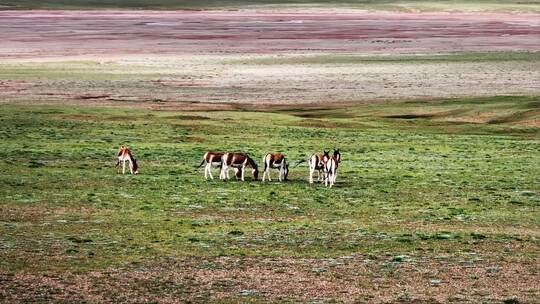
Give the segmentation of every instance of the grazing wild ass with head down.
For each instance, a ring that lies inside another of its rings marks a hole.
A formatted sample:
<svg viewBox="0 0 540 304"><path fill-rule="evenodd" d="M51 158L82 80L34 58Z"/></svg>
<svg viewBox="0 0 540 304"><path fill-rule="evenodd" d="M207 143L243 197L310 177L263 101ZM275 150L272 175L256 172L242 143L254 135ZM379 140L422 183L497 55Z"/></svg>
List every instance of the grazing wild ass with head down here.
<svg viewBox="0 0 540 304"><path fill-rule="evenodd" d="M278 153L274 154L270 153L265 155L263 159L264 165L264 169L262 181L264 182L267 175L270 182L271 180L270 175L270 171L273 167L279 169L279 181L287 180L289 168L289 164L287 163L285 155Z"/></svg>
<svg viewBox="0 0 540 304"><path fill-rule="evenodd" d="M229 167L232 167L236 169L236 177L244 181L244 176L245 168L249 165L252 169L253 179L257 181L258 175L258 167L254 160L248 155L244 153L225 153L222 157L222 162L220 175L220 179L230 179L229 174Z"/></svg>
<svg viewBox="0 0 540 304"><path fill-rule="evenodd" d="M309 170L309 182L313 184L313 175L316 170L318 173L318 179L316 180L320 181L321 179L321 171L324 171L326 162L330 159L329 152L325 151L324 152L323 154L313 154L308 160Z"/></svg>
<svg viewBox="0 0 540 304"><path fill-rule="evenodd" d="M220 152L215 152L209 151L204 154L204 155L200 165L197 167L199 168L204 165L205 165L204 174L205 172L205 179L208 179L208 175L213 180L213 176L211 170L212 166L219 166L221 169L222 160L222 156L226 153Z"/></svg>
<svg viewBox="0 0 540 304"><path fill-rule="evenodd" d="M125 173L126 162L129 162L129 167L131 174L138 174L138 165L135 158L132 155L130 151L127 147L121 146L118 151L117 156L118 156L118 160L115 166L115 167L119 167L120 162L123 162L122 167L122 174L126 174Z"/></svg>

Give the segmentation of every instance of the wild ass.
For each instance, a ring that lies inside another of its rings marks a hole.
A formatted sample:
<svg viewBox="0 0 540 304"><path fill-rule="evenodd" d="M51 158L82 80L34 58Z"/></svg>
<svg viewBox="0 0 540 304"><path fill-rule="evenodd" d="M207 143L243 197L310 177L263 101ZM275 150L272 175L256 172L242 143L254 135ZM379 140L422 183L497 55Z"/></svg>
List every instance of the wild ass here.
<svg viewBox="0 0 540 304"><path fill-rule="evenodd" d="M314 154L308 159L309 171L310 169L309 176L309 183L313 183L313 175L316 170L317 170L318 174L318 179L316 180L320 181L321 179L321 171L324 171L326 162L330 159L329 152L325 151L324 152L323 154ZM322 172L324 173L323 178L326 176L326 172Z"/></svg>
<svg viewBox="0 0 540 304"><path fill-rule="evenodd" d="M330 189L334 184L336 180L337 176L338 161L337 160L333 155L325 164L325 179L324 177L325 186L329 186Z"/></svg>
<svg viewBox="0 0 540 304"><path fill-rule="evenodd" d="M123 162L122 167L122 174L126 174L125 173L126 162L129 162L129 167L131 174L138 174L138 165L135 159L130 151L127 147L121 146L118 151L117 156L118 156L118 160L115 166L115 168L119 166L120 162ZM118 169L119 172L119 167Z"/></svg>
<svg viewBox="0 0 540 304"><path fill-rule="evenodd" d="M262 180L264 183L266 175L271 182L270 171L273 167L279 169L279 181L287 180L289 168L289 164L287 163L285 155L278 153L273 154L268 152L263 159L264 167L264 171Z"/></svg>
<svg viewBox="0 0 540 304"><path fill-rule="evenodd" d="M257 180L258 176L258 167L254 160L247 154L243 153L225 153L222 157L222 162L220 175L220 179L230 179L229 174L229 167L232 167L236 169L236 177L244 181L245 172L245 168L248 166L252 167L253 180Z"/></svg>
<svg viewBox="0 0 540 304"><path fill-rule="evenodd" d="M333 156L336 160L338 164L339 164L341 160L341 156L340 149L334 149Z"/></svg>
<svg viewBox="0 0 540 304"><path fill-rule="evenodd" d="M335 149L333 153L333 156L326 161L325 166L325 186L329 185L330 189L335 183L337 178L337 171L339 164L341 160L341 154L339 150L340 149Z"/></svg>
<svg viewBox="0 0 540 304"><path fill-rule="evenodd" d="M213 176L211 170L212 166L218 166L221 168L222 161L222 157L225 153L221 152L217 152L209 151L204 154L202 161L198 167L199 168L204 165L205 165L204 173L205 175L205 179L208 179L208 175L213 181Z"/></svg>

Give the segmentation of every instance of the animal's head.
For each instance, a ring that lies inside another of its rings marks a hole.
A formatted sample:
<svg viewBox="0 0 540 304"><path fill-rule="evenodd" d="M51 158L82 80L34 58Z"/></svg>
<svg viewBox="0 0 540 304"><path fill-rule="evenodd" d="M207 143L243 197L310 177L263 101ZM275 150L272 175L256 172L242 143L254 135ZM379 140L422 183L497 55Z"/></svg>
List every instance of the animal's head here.
<svg viewBox="0 0 540 304"><path fill-rule="evenodd" d="M256 166L253 170L252 168L253 179L256 180L258 179L258 176L259 172L257 167Z"/></svg>
<svg viewBox="0 0 540 304"><path fill-rule="evenodd" d="M329 159L330 159L329 151L324 151L323 158L322 156L322 161L325 162Z"/></svg>
<svg viewBox="0 0 540 304"><path fill-rule="evenodd" d="M137 162L135 158L132 158L133 174L138 174L138 167L139 169Z"/></svg>
<svg viewBox="0 0 540 304"><path fill-rule="evenodd" d="M123 151L125 148L123 145L119 147L117 155L120 156L123 152Z"/></svg>
<svg viewBox="0 0 540 304"><path fill-rule="evenodd" d="M253 179L256 180L258 179L258 174L259 172L257 163L251 158L251 157L247 156L247 160L250 167L251 165L252 169Z"/></svg>
<svg viewBox="0 0 540 304"><path fill-rule="evenodd" d="M341 160L341 156L340 149L334 149L333 156L336 160L338 162L342 161Z"/></svg>

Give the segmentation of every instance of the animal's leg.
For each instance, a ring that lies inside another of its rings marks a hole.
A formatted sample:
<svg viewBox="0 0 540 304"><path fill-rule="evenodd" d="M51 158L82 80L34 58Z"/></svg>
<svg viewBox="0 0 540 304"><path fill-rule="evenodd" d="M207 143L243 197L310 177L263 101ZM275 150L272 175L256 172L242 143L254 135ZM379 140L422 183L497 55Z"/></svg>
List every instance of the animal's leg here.
<svg viewBox="0 0 540 304"><path fill-rule="evenodd" d="M205 166L204 171L205 169L205 179L208 179L208 175L209 176L213 179L212 175L211 174L211 163L207 163Z"/></svg>
<svg viewBox="0 0 540 304"><path fill-rule="evenodd" d="M122 174L125 174L126 161L124 158L122 168Z"/></svg>
<svg viewBox="0 0 540 304"><path fill-rule="evenodd" d="M330 182L329 179L330 176L328 172L328 176L326 176L325 181L325 186L328 186Z"/></svg>
<svg viewBox="0 0 540 304"><path fill-rule="evenodd" d="M225 179L225 175L226 165L222 165L220 171L220 179L223 180Z"/></svg>
<svg viewBox="0 0 540 304"><path fill-rule="evenodd" d="M309 173L309 183L312 184L313 184L314 180L313 182L313 176L314 170L311 166L310 164Z"/></svg>
<svg viewBox="0 0 540 304"><path fill-rule="evenodd" d="M133 172L133 163L130 159L129 161L129 166L130 172L133 176L134 173Z"/></svg>
<svg viewBox="0 0 540 304"><path fill-rule="evenodd" d="M214 179L212 173L212 167L211 162L208 166L208 175L209 175L211 180L212 180Z"/></svg>
<svg viewBox="0 0 540 304"><path fill-rule="evenodd" d="M241 180L244 181L245 167L245 165L241 167Z"/></svg>
<svg viewBox="0 0 540 304"><path fill-rule="evenodd" d="M266 161L266 156L264 156L262 162L263 160L264 168L263 173L262 182L265 182L265 179L267 172L268 167Z"/></svg>

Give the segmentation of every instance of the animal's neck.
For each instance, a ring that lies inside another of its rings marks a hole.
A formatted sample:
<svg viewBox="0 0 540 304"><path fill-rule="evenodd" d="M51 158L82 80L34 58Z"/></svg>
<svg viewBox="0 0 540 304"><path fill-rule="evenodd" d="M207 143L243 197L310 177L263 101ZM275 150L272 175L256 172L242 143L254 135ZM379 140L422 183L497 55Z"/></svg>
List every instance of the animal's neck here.
<svg viewBox="0 0 540 304"><path fill-rule="evenodd" d="M257 166L253 160L249 157L247 157L247 164L250 165L253 169L257 170Z"/></svg>

